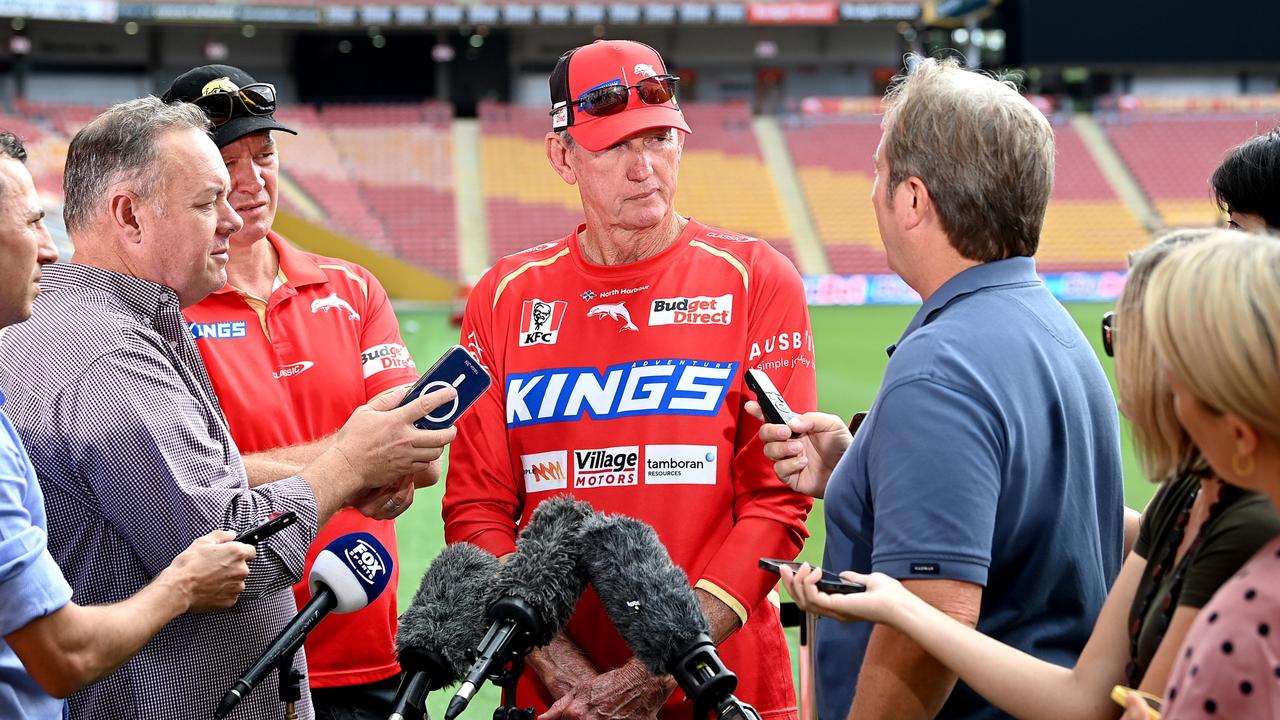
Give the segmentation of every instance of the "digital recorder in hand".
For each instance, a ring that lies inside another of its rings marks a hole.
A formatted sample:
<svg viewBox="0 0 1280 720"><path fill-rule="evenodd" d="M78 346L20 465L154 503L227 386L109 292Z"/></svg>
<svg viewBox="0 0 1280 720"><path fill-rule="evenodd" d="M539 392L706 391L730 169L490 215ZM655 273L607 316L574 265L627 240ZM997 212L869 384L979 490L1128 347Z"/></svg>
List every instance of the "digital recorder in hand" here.
<svg viewBox="0 0 1280 720"><path fill-rule="evenodd" d="M768 422L775 424L786 424L798 415L790 407L764 371L757 369L752 369L747 371L745 378L747 386L756 394L757 400ZM794 432L791 437L797 437Z"/></svg>
<svg viewBox="0 0 1280 720"><path fill-rule="evenodd" d="M400 404L402 406L425 394L451 386L457 390L456 398L436 408L414 423L419 429L436 430L449 427L487 390L491 383L489 374L475 357L461 345L455 345L447 350L433 366L429 368L405 395Z"/></svg>

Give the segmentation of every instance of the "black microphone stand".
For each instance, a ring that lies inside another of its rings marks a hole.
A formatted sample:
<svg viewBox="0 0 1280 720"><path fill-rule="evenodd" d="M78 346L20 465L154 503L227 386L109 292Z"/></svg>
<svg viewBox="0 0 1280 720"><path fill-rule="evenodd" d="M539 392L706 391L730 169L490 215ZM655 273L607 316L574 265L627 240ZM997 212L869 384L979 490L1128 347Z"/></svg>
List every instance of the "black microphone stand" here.
<svg viewBox="0 0 1280 720"><path fill-rule="evenodd" d="M493 712L493 720L534 720L535 712L533 707L521 709L516 704L516 692L519 680L524 671L524 654L517 652L509 652L507 661L503 666L503 670L492 676L493 683L502 690L503 704Z"/></svg>
<svg viewBox="0 0 1280 720"><path fill-rule="evenodd" d="M293 669L293 662L296 654L296 650L281 657L276 666L279 674L279 699L285 706L285 720L297 720L296 704L301 700L301 683L304 677L303 673Z"/></svg>

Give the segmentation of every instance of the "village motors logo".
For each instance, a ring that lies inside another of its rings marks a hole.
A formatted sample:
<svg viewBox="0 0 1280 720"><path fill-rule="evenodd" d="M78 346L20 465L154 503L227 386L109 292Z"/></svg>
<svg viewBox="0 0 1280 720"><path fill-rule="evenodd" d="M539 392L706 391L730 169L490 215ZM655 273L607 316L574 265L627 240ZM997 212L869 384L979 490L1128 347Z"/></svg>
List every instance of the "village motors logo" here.
<svg viewBox="0 0 1280 720"><path fill-rule="evenodd" d="M607 448L580 450L574 450L574 487L579 489L636 485L638 481L639 459L639 446L620 446Z"/></svg>
<svg viewBox="0 0 1280 720"><path fill-rule="evenodd" d="M733 298L732 293L716 297L705 296L664 298L652 300L648 326L673 325L727 325L731 323Z"/></svg>
<svg viewBox="0 0 1280 720"><path fill-rule="evenodd" d="M538 344L555 344L567 309L567 302L559 300L547 302L537 298L523 301L519 331L519 346L523 347Z"/></svg>

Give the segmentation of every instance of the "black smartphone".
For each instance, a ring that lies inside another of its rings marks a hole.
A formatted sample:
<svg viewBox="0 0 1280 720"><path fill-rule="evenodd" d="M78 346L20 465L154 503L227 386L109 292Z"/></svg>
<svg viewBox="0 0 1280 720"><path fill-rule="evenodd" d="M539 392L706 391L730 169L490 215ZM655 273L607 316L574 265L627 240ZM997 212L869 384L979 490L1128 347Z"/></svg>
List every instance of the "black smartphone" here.
<svg viewBox="0 0 1280 720"><path fill-rule="evenodd" d="M867 588L862 584L845 580L835 573L822 569L822 575L817 584L818 589L824 592L832 594L847 594L864 592ZM780 568L785 565L793 571L798 570L802 563L798 561L790 561L768 558L761 558L758 562L760 568L775 574L780 574Z"/></svg>
<svg viewBox="0 0 1280 720"><path fill-rule="evenodd" d="M296 512L289 511L274 516L257 526L243 532L235 537L235 541L255 545L282 530L294 524L297 520Z"/></svg>
<svg viewBox="0 0 1280 720"><path fill-rule="evenodd" d="M452 401L435 409L414 423L419 429L428 430L444 429L452 425L491 385L491 377L478 360L465 348L460 345L453 345L421 377L405 395L400 404L402 406L425 394L450 386L457 390L457 397Z"/></svg>
<svg viewBox="0 0 1280 720"><path fill-rule="evenodd" d="M792 411L782 396L764 371L757 369L752 369L747 371L745 379L747 385L756 395L757 401L760 405L767 420L774 424L787 424L790 419L797 417L796 413ZM798 437L794 432L791 437Z"/></svg>

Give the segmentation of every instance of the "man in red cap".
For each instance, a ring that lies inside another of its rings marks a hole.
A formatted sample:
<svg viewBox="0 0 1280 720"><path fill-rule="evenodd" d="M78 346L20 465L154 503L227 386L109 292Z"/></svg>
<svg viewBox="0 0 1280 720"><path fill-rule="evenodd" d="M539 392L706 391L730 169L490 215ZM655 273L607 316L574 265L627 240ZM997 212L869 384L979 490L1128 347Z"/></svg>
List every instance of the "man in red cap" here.
<svg viewBox="0 0 1280 720"><path fill-rule="evenodd" d="M401 337L396 316L380 283L368 270L352 262L302 252L272 230L278 202L279 155L272 132L295 132L273 118L277 105L275 88L230 65L205 65L177 77L162 99L194 103L206 113L231 182L228 200L243 220L243 229L231 236L226 285L184 311L236 443L245 454L251 484L290 475L331 443L333 434L354 410L376 396L416 381L417 372ZM309 634L305 647L309 683L317 720L358 720L388 717L401 674L394 650L398 573L394 572L388 588L369 606L355 613L330 615ZM320 551L333 539L351 532L373 533L394 556L397 550L394 518L411 504L415 485L433 484L439 477L438 463L430 469L383 492L367 494L334 515L322 528L307 552L305 578ZM312 599L305 579L293 587L299 608Z"/></svg>
<svg viewBox="0 0 1280 720"><path fill-rule="evenodd" d="M548 162L566 183L578 186L586 222L566 237L499 260L470 293L461 339L488 366L496 384L458 424L445 500L446 540L472 542L500 556L513 552L516 529L544 499L567 493L603 511L634 516L652 525L694 586L725 663L741 678L737 695L769 718L795 718L795 698L788 653L775 605L767 598L776 580L755 567L760 556L793 558L803 544L809 501L777 481L755 435L760 424L744 412L746 370L763 368L794 408L814 408L816 395L812 340L801 280L791 263L766 243L699 223L676 212L673 202L685 135L691 131L675 99L676 82L655 49L631 41L601 41L564 53L551 76L552 127L545 139ZM590 591L559 638L531 655L516 702L546 710L543 720L574 718L689 718L693 712L670 677L654 677L634 658Z"/></svg>

